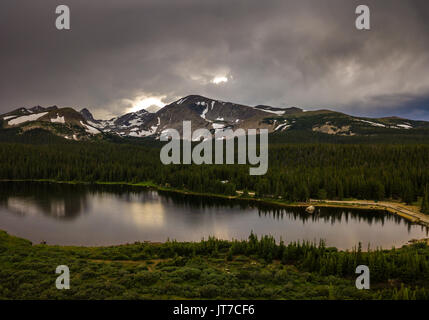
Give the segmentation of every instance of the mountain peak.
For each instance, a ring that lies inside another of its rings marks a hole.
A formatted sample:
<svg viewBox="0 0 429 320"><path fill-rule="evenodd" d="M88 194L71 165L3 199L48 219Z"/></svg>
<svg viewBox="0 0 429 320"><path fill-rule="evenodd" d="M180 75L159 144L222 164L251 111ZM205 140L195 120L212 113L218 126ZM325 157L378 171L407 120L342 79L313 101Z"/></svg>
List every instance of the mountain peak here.
<svg viewBox="0 0 429 320"><path fill-rule="evenodd" d="M62 136L68 139L80 140L103 132L118 135L122 137L146 137L150 136L157 138L164 129L175 129L181 132L183 125L183 121L192 121L192 128L205 128L214 133L222 129L268 129L271 133L276 132L307 131L318 134L341 135L346 136L380 134L394 134L409 131L414 133L413 129L429 129L429 122L408 120L396 117L389 117L376 119L350 116L344 113L327 110L317 110L305 112L301 109L296 107L282 108L265 105L250 106L208 98L200 95L188 95L160 109L151 107L132 112L107 120L96 120L87 108L83 108L78 112L71 108L59 108L55 106L47 107L35 106L31 108L19 108L0 116L0 127L5 128L18 128L23 131L41 128Z"/></svg>
<svg viewBox="0 0 429 320"><path fill-rule="evenodd" d="M174 104L179 105L184 103L189 104L191 103L200 105L202 102L211 104L212 103L221 103L225 104L226 103L231 103L229 102L225 102L221 100L193 94L194 95L190 95L183 97L176 101L170 104ZM236 103L232 103L230 104L234 104Z"/></svg>
<svg viewBox="0 0 429 320"><path fill-rule="evenodd" d="M96 123L100 122L99 121L94 119L93 115L92 114L87 108L84 108L79 111L79 112L83 117L86 121L90 121Z"/></svg>

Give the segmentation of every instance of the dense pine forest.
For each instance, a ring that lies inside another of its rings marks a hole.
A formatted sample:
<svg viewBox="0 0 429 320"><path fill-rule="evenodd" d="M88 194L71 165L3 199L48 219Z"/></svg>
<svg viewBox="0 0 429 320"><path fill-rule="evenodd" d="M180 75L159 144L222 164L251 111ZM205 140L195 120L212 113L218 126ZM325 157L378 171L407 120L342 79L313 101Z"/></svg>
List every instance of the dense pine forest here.
<svg viewBox="0 0 429 320"><path fill-rule="evenodd" d="M250 176L248 165L163 165L159 160L160 144L152 141L134 142L68 142L54 140L47 143L16 143L6 142L0 143L0 179L48 179L62 181L93 182L124 182L129 183L150 182L156 185L204 193L235 195L236 191L255 192L257 197L274 197L293 202L305 201L310 198L321 199L343 199L350 198L380 200L385 199L397 199L409 203L418 201L427 209L429 176L429 144L388 144L300 143L286 144L282 143L270 144L268 173L263 176Z"/></svg>

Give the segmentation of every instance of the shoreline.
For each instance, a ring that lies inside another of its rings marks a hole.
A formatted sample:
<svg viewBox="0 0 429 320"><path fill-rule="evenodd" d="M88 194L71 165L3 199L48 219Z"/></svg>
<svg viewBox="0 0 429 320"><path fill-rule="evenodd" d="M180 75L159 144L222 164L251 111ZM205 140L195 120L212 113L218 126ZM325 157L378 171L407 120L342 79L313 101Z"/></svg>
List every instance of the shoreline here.
<svg viewBox="0 0 429 320"><path fill-rule="evenodd" d="M398 202L388 201L358 200L318 200L312 199L308 202L302 203L284 202L278 199L263 198L245 197L240 195L230 196L221 194L201 193L192 191L160 186L150 181L146 182L133 183L127 182L106 182L98 181L94 182L76 181L61 181L50 179L1 179L0 182L44 182L75 185L79 184L86 185L123 185L137 187L150 188L159 191L172 192L187 195L191 195L203 197L209 197L233 200L237 200L255 202L283 207L295 207L306 208L313 205L316 208L327 208L331 207L340 208L360 210L381 211L385 211L399 216L413 223L429 227L429 216L414 210L412 207Z"/></svg>

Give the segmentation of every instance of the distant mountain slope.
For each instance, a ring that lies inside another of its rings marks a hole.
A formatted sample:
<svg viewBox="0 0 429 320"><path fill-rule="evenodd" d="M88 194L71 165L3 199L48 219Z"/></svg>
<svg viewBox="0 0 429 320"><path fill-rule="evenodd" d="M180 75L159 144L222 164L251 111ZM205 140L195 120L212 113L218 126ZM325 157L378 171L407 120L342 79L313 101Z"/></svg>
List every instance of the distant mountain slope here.
<svg viewBox="0 0 429 320"><path fill-rule="evenodd" d="M93 138L93 136L103 133L98 129L90 125L82 114L71 108L59 108L55 106L46 108L38 106L29 109L23 108L18 109L0 116L2 120L1 126L4 129L16 128L18 133L24 133L31 130L39 129L47 131L55 135L66 139L79 140L85 140Z"/></svg>
<svg viewBox="0 0 429 320"><path fill-rule="evenodd" d="M182 122L185 120L191 121L193 129L204 128L214 131L218 129L227 128L237 129L238 128L246 129L253 128L266 128L272 131L274 127L270 124L262 121L270 113L247 106L211 99L196 95L192 95L178 100L163 108L155 114L156 118L151 119L149 123L150 127L157 127L156 133L168 128L177 129L180 133L182 130Z"/></svg>
<svg viewBox="0 0 429 320"><path fill-rule="evenodd" d="M130 113L108 120L102 120L98 122L97 128L101 129L102 131L117 134L121 136L141 137L150 136L156 132L152 132L152 128L148 128L148 122L150 122L155 115L144 110L139 111Z"/></svg>
<svg viewBox="0 0 429 320"><path fill-rule="evenodd" d="M280 108L263 105L258 105L254 107L212 99L197 95L190 95L174 102L155 112L144 110L129 113L107 120L96 120L86 107L78 112L71 108L59 108L55 106L46 108L39 106L31 108L19 108L0 116L1 128L6 129L15 128L21 133L36 129L46 130L56 135L67 139L82 140L98 138L107 136L128 137L147 137L158 138L164 129L175 129L182 133L183 121L191 121L192 129L203 128L209 129L213 133L224 128L239 129L268 129L270 133L277 135L288 135L301 132L305 135L339 136L344 137L358 136L395 135L399 133L411 135L417 133L421 136L429 135L429 122L411 120L395 117L374 118L356 117L342 113L329 110L305 111L299 108Z"/></svg>
<svg viewBox="0 0 429 320"><path fill-rule="evenodd" d="M289 114L265 120L279 121L279 118L288 123L285 127L279 129L279 131L292 130L304 130L322 133L332 135L348 136L396 133L398 131L407 131L417 129L429 129L429 122L423 121L417 121L399 118L395 117L381 118L354 117L343 113L326 110L321 110L317 111L312 111Z"/></svg>
<svg viewBox="0 0 429 320"><path fill-rule="evenodd" d="M299 113L303 112L303 110L299 108L294 107L288 108L279 108L268 106L262 105L258 105L253 108L257 109L262 110L266 112L273 113L279 115L291 114L295 113Z"/></svg>

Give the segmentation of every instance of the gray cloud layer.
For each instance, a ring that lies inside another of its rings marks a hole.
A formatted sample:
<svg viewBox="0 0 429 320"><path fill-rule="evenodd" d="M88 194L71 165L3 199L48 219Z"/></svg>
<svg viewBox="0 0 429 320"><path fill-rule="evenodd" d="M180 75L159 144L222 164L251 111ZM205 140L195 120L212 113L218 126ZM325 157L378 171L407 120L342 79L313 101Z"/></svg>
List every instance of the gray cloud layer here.
<svg viewBox="0 0 429 320"><path fill-rule="evenodd" d="M121 114L139 97L157 96L168 102L185 95L196 94L252 105L265 104L276 106L300 106L307 109L328 108L364 115L388 115L392 114L429 119L429 3L425 0L367 0L363 1L325 0L179 0L70 0L60 3L50 0L39 1L2 0L0 6L0 111L4 112L16 107L37 105L86 106L101 116ZM59 31L54 28L55 8L59 4L68 4L71 10L71 31ZM371 7L371 31L357 31L354 26L356 6L363 3ZM210 81L216 76L228 76L229 82L216 85Z"/></svg>

